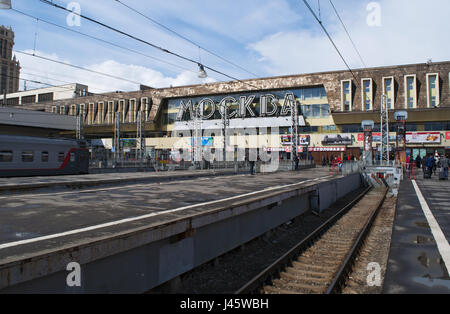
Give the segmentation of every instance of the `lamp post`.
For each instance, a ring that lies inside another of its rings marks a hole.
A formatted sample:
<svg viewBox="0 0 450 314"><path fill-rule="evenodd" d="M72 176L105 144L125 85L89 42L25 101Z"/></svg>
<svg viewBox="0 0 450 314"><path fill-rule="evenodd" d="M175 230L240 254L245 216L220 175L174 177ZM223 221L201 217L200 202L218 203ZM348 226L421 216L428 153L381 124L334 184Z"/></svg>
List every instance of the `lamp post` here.
<svg viewBox="0 0 450 314"><path fill-rule="evenodd" d="M373 154L372 150L373 136L374 121L370 120L364 120L361 125L364 132L364 140L363 157L363 161L367 164L371 165L373 159L372 154Z"/></svg>
<svg viewBox="0 0 450 314"><path fill-rule="evenodd" d="M226 103L224 103L221 107L222 111L222 115L223 133L223 146L224 144L223 150L224 168L226 168L226 161L227 143L227 135L226 137L227 128L229 125L228 113L228 109L226 105Z"/></svg>
<svg viewBox="0 0 450 314"><path fill-rule="evenodd" d="M398 111L394 113L394 119L395 119L397 123L396 142L396 160L400 161L401 162L405 162L406 160L406 121L408 117L408 113L405 111ZM401 147L399 142L402 142Z"/></svg>

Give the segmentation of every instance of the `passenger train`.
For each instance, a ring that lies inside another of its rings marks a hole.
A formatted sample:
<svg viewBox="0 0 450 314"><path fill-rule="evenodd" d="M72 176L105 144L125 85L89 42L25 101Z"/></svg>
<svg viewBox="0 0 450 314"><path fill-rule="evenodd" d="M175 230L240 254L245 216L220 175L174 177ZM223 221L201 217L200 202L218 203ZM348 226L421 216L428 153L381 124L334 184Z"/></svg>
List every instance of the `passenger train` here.
<svg viewBox="0 0 450 314"><path fill-rule="evenodd" d="M89 151L87 148L86 142L82 141L67 139L61 139L0 135L0 177L33 176L67 175L72 174L87 174L89 169Z"/></svg>

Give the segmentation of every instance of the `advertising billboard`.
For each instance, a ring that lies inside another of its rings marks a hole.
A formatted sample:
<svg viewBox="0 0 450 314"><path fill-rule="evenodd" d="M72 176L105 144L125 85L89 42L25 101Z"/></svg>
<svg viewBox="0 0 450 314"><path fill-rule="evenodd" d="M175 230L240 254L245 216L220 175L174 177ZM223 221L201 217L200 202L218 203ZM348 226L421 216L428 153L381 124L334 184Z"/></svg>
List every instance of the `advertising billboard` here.
<svg viewBox="0 0 450 314"><path fill-rule="evenodd" d="M322 141L322 145L351 145L352 143L352 141L351 134L331 134L323 136Z"/></svg>
<svg viewBox="0 0 450 314"><path fill-rule="evenodd" d="M418 132L416 133L407 133L406 136L406 142L409 144L417 143L422 144L440 144L441 142L441 133L439 132Z"/></svg>

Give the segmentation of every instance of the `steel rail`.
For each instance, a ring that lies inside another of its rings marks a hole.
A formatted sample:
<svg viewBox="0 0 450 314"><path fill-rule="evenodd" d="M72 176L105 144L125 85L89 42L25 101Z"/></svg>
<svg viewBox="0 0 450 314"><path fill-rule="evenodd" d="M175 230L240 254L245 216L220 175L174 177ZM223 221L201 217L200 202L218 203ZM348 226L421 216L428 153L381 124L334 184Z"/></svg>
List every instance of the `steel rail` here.
<svg viewBox="0 0 450 314"><path fill-rule="evenodd" d="M369 186L353 200L344 207L337 213L320 226L308 236L291 249L281 257L261 272L241 288L234 293L237 294L246 294L259 293L259 289L265 284L271 282L275 276L281 272L290 264L292 260L298 257L303 251L312 246L314 242L320 238L331 226L345 214L373 188Z"/></svg>
<svg viewBox="0 0 450 314"><path fill-rule="evenodd" d="M325 294L335 294L340 292L342 287L345 283L346 279L352 268L354 264L356 257L359 255L361 247L363 246L364 242L367 237L376 218L385 200L387 193L389 189L386 188L382 198L379 201L376 208L367 221L363 228L359 233L352 247L346 256L340 268L337 272L332 281Z"/></svg>

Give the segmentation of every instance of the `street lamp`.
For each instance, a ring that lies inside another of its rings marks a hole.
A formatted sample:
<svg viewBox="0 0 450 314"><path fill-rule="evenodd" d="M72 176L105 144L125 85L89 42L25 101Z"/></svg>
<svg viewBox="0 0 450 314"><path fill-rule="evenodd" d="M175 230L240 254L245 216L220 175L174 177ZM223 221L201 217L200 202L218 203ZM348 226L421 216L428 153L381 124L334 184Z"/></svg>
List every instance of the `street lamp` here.
<svg viewBox="0 0 450 314"><path fill-rule="evenodd" d="M0 0L0 9L11 9L11 7L12 9L11 0Z"/></svg>
<svg viewBox="0 0 450 314"><path fill-rule="evenodd" d="M203 65L199 63L198 62L199 70L198 77L201 78L207 78L208 76L205 70Z"/></svg>

